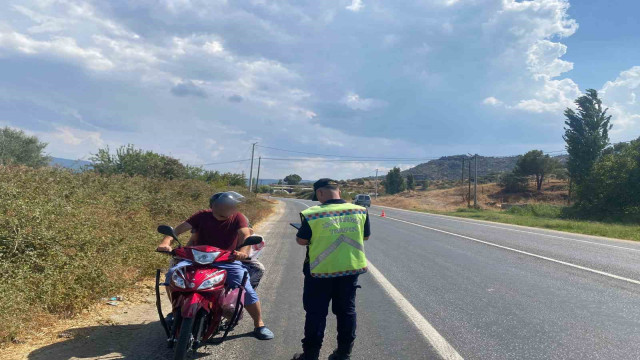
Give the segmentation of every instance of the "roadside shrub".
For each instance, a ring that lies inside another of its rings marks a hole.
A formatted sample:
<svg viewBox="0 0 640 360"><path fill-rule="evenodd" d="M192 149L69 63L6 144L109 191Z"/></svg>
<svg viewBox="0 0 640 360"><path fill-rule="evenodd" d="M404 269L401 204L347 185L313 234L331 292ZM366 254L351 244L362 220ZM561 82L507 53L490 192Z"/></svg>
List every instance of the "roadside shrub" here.
<svg viewBox="0 0 640 360"><path fill-rule="evenodd" d="M209 195L224 190L202 181L153 179L123 175L102 176L93 172L74 173L68 170L53 168L0 167L0 291L4 299L0 304L0 343L15 338L24 329L39 326L38 321L55 316L72 316L102 297L111 296L143 277L152 275L157 267L166 267L167 258L153 251L162 237L155 230L158 224L165 223L175 226L194 212L207 206ZM235 188L249 197L242 209L253 223L269 213L270 203Z"/></svg>
<svg viewBox="0 0 640 360"><path fill-rule="evenodd" d="M271 193L271 187L267 185L260 185L259 187L258 185L257 192L260 193Z"/></svg>

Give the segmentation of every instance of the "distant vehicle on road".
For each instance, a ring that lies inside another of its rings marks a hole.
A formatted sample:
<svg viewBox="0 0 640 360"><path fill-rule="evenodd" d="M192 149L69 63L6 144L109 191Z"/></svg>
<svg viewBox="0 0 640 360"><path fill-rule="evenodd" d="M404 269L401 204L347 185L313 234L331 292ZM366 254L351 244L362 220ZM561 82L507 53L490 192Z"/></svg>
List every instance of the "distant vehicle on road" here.
<svg viewBox="0 0 640 360"><path fill-rule="evenodd" d="M353 202L354 204L362 206L369 207L371 206L371 198L369 195L363 194L357 194Z"/></svg>

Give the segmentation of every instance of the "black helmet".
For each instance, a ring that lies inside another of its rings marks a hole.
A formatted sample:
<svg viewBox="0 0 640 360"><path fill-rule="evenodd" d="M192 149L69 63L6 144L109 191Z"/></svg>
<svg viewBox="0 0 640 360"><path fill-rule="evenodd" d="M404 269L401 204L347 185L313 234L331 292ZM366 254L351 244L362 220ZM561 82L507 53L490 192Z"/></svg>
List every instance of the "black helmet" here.
<svg viewBox="0 0 640 360"><path fill-rule="evenodd" d="M211 196L209 204L211 208L215 204L220 204L237 205L245 200L244 196L236 192L232 191L226 192L220 192L215 194Z"/></svg>

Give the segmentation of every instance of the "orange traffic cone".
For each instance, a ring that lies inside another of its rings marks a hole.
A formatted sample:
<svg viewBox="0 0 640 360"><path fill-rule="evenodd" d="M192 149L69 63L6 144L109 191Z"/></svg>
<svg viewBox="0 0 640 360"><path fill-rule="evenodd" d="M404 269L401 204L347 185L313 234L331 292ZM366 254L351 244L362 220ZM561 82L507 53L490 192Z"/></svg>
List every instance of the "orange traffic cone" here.
<svg viewBox="0 0 640 360"><path fill-rule="evenodd" d="M382 217L386 217L384 210L382 210L382 212L380 216Z"/></svg>

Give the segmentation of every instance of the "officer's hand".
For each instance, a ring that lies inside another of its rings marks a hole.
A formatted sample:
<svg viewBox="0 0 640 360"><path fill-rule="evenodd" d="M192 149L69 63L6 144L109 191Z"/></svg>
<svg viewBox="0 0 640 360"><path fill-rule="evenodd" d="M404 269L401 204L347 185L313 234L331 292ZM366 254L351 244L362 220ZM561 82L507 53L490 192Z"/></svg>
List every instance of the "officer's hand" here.
<svg viewBox="0 0 640 360"><path fill-rule="evenodd" d="M237 251L234 251L233 253L236 260L245 260L249 257L245 253Z"/></svg>

